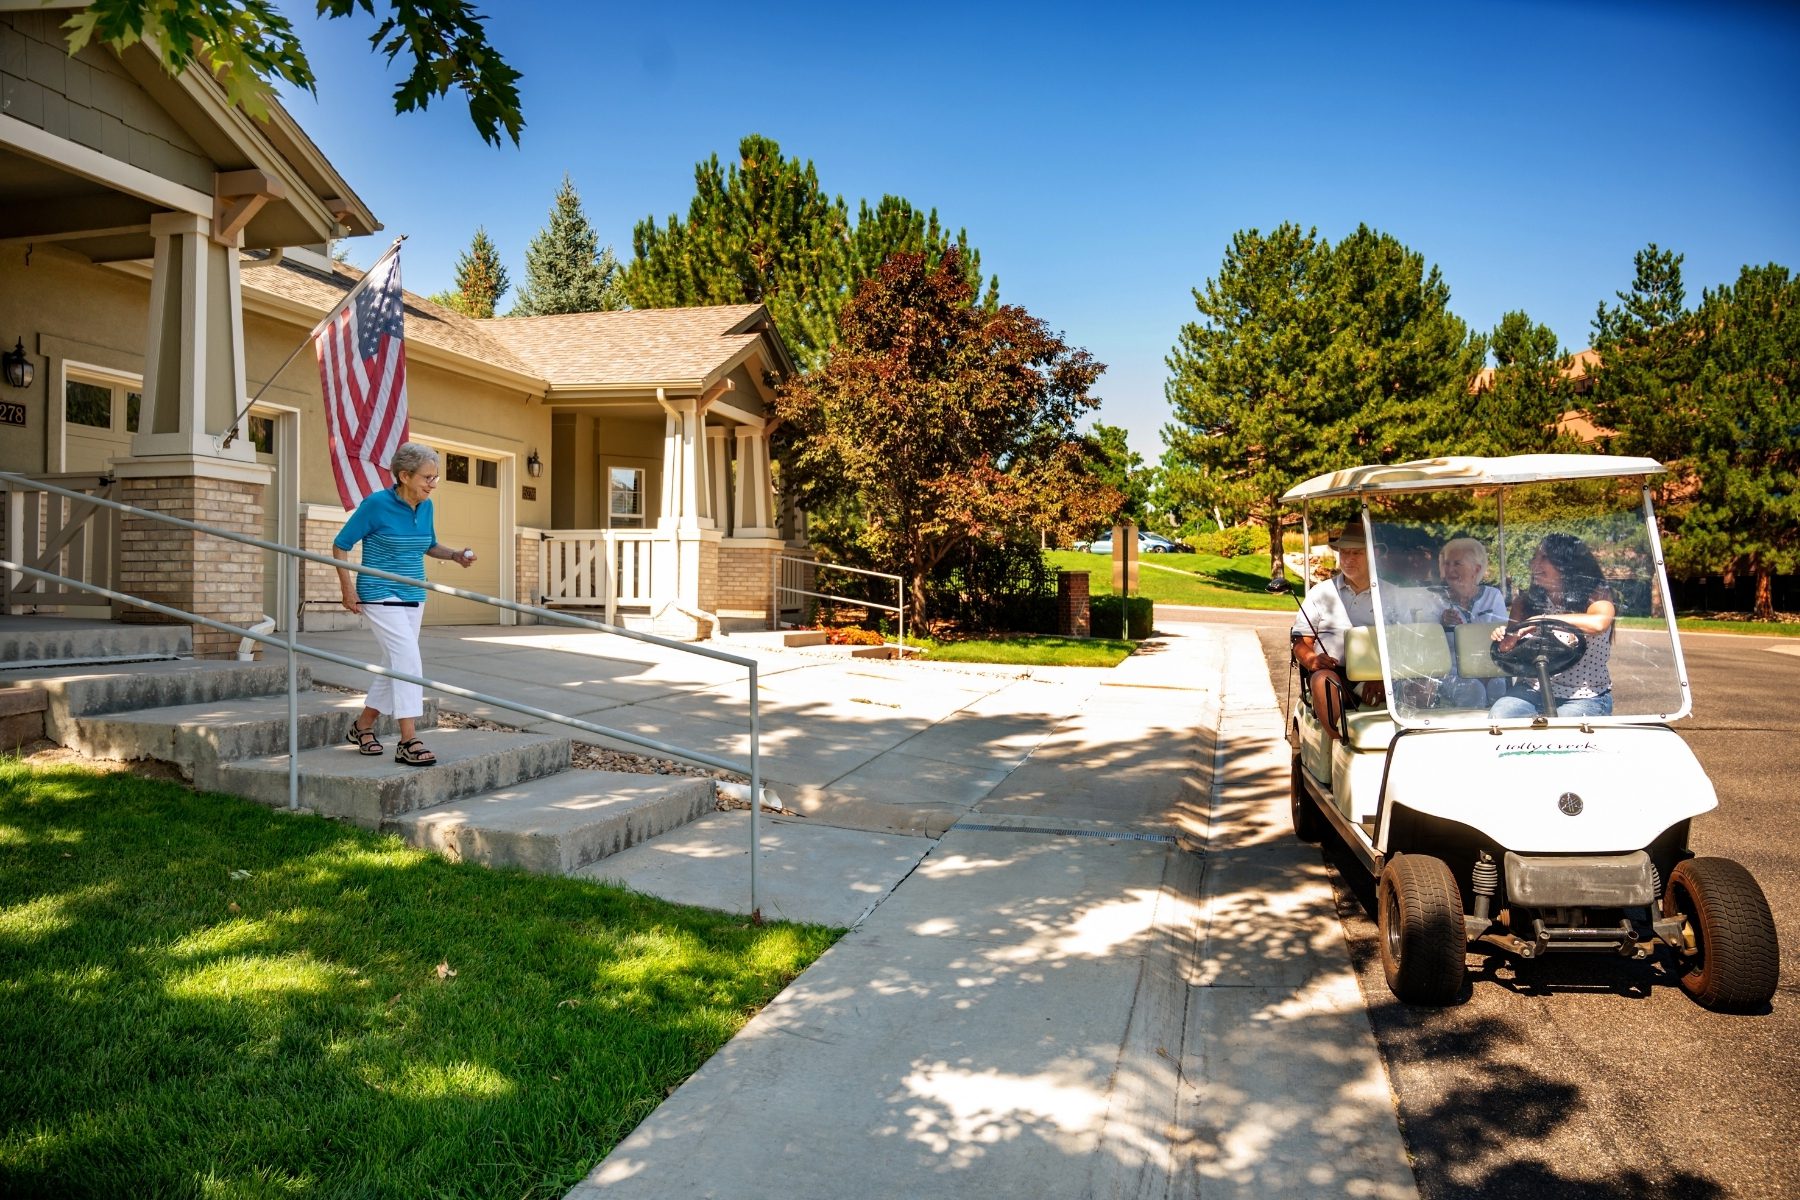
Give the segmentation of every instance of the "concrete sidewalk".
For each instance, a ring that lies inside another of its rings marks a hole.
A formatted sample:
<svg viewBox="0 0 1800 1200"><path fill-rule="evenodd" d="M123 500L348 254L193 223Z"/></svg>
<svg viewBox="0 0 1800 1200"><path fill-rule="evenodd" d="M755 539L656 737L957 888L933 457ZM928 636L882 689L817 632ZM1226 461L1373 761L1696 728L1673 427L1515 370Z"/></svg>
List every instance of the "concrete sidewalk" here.
<svg viewBox="0 0 1800 1200"><path fill-rule="evenodd" d="M921 698L879 693L902 714L860 747L864 763L815 786L831 788L861 770L882 804L951 803L963 812L885 901L756 1017L569 1194L572 1200L611 1197L834 1199L849 1196L1416 1196L1388 1087L1317 854L1293 840L1286 823L1286 753L1260 647L1250 630L1190 625L1114 670L974 686L957 707L919 726ZM980 795L976 777L950 802L938 780L907 776L905 757L942 764L953 750L977 761L984 715L1015 731L1018 760ZM831 741L859 739L822 722ZM822 775L831 756L809 759Z"/></svg>

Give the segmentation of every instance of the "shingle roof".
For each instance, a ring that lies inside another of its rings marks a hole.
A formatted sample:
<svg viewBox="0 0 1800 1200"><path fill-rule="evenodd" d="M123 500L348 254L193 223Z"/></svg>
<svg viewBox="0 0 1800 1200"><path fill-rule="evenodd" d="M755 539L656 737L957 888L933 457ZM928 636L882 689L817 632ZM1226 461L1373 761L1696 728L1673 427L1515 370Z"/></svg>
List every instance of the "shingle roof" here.
<svg viewBox="0 0 1800 1200"><path fill-rule="evenodd" d="M421 343L513 372L545 379L543 372L534 369L483 330L482 324L410 292L405 293L405 332L408 343ZM304 306L323 317L363 276L362 270L336 263L330 276L289 259L276 266L246 269L241 276L246 291L260 291Z"/></svg>
<svg viewBox="0 0 1800 1200"><path fill-rule="evenodd" d="M475 320L406 291L405 326L407 341L425 344L476 361L542 380L552 389L706 382L762 337L763 307L753 304ZM323 316L364 276L362 270L336 263L330 275L291 259L274 266L244 270L243 287L299 304Z"/></svg>
<svg viewBox="0 0 1800 1200"><path fill-rule="evenodd" d="M517 318L494 318L475 323L556 386L570 387L705 381L760 339L761 305L732 305L707 307L583 313Z"/></svg>

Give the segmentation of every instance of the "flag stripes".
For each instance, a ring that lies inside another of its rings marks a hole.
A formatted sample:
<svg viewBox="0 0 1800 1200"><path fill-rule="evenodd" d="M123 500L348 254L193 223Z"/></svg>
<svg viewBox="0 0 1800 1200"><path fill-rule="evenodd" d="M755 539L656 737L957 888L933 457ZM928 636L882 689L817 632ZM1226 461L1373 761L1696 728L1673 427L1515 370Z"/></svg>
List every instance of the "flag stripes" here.
<svg viewBox="0 0 1800 1200"><path fill-rule="evenodd" d="M393 483L385 466L408 436L403 310L398 249L370 271L363 287L353 291L319 327L315 337L328 435L329 457L341 501L346 509L354 509L366 496Z"/></svg>

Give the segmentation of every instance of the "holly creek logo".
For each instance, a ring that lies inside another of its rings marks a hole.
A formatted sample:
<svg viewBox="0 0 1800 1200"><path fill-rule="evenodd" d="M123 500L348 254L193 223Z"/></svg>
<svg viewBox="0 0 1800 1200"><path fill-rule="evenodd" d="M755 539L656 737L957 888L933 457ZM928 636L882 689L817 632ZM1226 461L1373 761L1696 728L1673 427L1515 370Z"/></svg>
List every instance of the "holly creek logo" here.
<svg viewBox="0 0 1800 1200"><path fill-rule="evenodd" d="M1513 739L1501 741L1496 747L1497 757L1530 756L1557 756L1602 753L1600 746L1592 740L1568 741L1552 741L1536 739Z"/></svg>

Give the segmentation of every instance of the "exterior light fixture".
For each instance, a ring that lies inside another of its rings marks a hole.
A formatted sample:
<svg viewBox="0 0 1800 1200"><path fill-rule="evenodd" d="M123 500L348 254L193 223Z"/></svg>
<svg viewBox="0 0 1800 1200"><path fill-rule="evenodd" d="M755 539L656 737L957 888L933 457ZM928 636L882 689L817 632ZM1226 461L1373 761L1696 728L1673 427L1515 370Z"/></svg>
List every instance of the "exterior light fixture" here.
<svg viewBox="0 0 1800 1200"><path fill-rule="evenodd" d="M541 477L543 465L537 452L534 448L525 462L527 473L532 478Z"/></svg>
<svg viewBox="0 0 1800 1200"><path fill-rule="evenodd" d="M0 355L0 365L3 365L4 377L8 385L14 388L25 388L31 385L34 375L34 368L23 346L22 338L17 340L15 348Z"/></svg>

